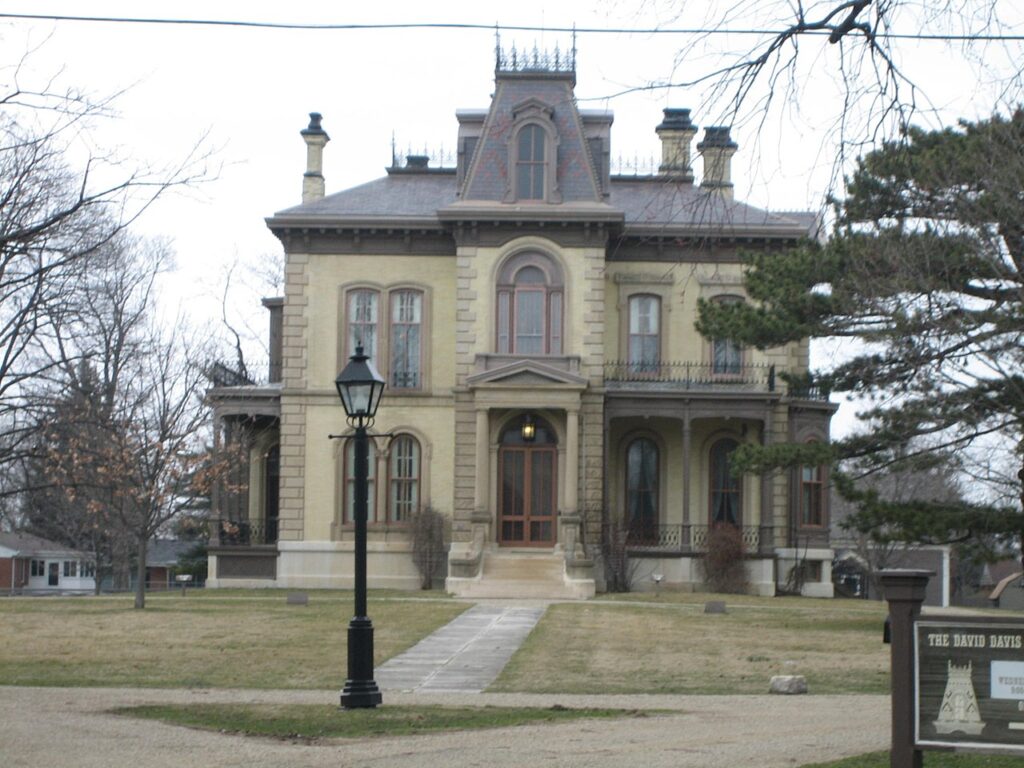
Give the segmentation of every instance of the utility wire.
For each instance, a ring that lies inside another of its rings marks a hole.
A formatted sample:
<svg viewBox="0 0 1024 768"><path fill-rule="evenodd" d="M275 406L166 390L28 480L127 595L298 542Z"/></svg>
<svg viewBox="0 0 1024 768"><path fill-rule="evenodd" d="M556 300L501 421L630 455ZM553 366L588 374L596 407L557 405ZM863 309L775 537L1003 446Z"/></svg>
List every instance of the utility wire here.
<svg viewBox="0 0 1024 768"><path fill-rule="evenodd" d="M439 29L460 30L501 30L514 31L592 34L683 35L779 35L789 30L782 29L690 28L631 28L510 25L491 25L467 23L396 23L326 24L202 19L185 19L59 15L45 14L0 13L0 19L31 20L46 21L203 26L268 29L277 30L336 31ZM1024 35L960 34L934 34L877 32L874 37L880 39L959 42L990 41L1024 41ZM829 36L831 30L801 30L802 35Z"/></svg>

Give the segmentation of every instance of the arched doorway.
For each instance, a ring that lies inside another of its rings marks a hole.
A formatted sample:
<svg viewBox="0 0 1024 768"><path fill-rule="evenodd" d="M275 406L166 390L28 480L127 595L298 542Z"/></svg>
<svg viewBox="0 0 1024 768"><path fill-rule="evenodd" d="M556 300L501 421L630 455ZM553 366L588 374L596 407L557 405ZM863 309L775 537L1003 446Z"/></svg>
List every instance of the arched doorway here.
<svg viewBox="0 0 1024 768"><path fill-rule="evenodd" d="M557 443L553 430L542 420L529 418L533 428L532 439L523 427L523 422L516 420L501 434L498 456L498 533L499 543L504 546L551 546L555 543L557 492Z"/></svg>

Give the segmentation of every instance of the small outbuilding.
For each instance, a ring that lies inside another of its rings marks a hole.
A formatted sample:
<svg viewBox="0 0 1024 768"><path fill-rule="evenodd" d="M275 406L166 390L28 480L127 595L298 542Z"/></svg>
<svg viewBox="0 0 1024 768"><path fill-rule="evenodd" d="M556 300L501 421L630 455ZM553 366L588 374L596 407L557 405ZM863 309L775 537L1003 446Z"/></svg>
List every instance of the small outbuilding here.
<svg viewBox="0 0 1024 768"><path fill-rule="evenodd" d="M25 533L0 532L0 591L11 593L41 593L90 592L95 589L95 564L88 554L68 547L62 544Z"/></svg>

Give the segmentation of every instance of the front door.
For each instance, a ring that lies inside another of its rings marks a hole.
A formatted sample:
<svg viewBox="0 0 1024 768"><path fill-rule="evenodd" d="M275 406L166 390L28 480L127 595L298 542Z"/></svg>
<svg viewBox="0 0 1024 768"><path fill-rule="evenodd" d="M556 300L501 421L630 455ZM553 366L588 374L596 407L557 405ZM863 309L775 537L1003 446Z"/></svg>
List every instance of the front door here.
<svg viewBox="0 0 1024 768"><path fill-rule="evenodd" d="M527 546L550 547L555 543L556 493L556 467L557 449L550 431L538 426L534 441L525 441L520 437L518 428L511 430L503 437L499 455L499 543L506 546Z"/></svg>
<svg viewBox="0 0 1024 768"><path fill-rule="evenodd" d="M48 565L48 586L55 587L59 585L59 572L60 562L50 562Z"/></svg>

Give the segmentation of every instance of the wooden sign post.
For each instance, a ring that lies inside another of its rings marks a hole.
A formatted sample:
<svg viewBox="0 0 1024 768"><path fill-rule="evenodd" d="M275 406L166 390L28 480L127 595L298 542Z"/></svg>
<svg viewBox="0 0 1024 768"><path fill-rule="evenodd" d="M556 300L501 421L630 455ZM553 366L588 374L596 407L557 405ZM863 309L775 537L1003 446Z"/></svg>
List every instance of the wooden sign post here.
<svg viewBox="0 0 1024 768"><path fill-rule="evenodd" d="M883 571L880 576L891 617L892 723L891 768L921 768L923 750L981 750L1024 755L1024 620L1014 617L935 614L922 617L920 613L930 572L922 571Z"/></svg>

